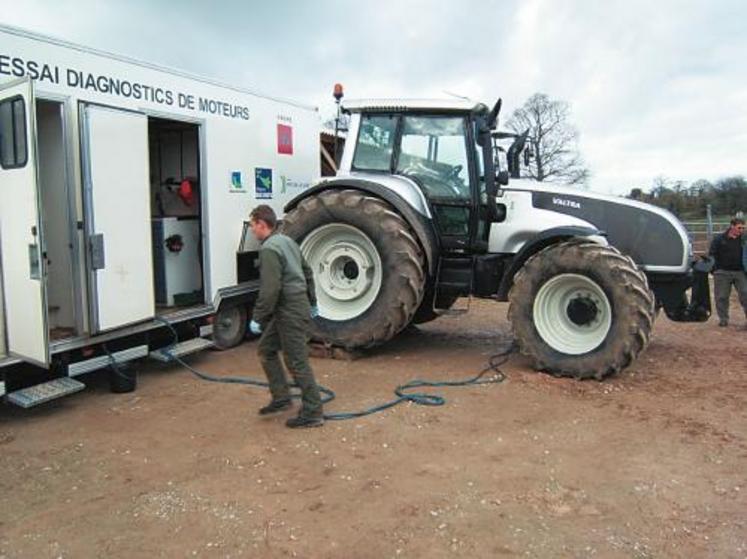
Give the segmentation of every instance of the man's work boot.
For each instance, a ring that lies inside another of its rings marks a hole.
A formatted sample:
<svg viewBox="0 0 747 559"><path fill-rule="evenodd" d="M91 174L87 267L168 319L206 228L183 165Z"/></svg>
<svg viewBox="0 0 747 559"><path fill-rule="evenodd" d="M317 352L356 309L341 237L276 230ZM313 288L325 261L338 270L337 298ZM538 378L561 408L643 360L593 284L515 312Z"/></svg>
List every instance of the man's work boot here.
<svg viewBox="0 0 747 559"><path fill-rule="evenodd" d="M720 319L719 323L719 327L727 327L728 325L728 320L726 319Z"/></svg>
<svg viewBox="0 0 747 559"><path fill-rule="evenodd" d="M270 402L267 406L262 407L259 411L259 415L266 415L276 413L288 409L293 405L290 399L285 400L274 400Z"/></svg>
<svg viewBox="0 0 747 559"><path fill-rule="evenodd" d="M324 421L323 417L310 418L306 417L299 416L297 417L291 418L286 421L286 426L290 428L302 428L319 427L323 425Z"/></svg>

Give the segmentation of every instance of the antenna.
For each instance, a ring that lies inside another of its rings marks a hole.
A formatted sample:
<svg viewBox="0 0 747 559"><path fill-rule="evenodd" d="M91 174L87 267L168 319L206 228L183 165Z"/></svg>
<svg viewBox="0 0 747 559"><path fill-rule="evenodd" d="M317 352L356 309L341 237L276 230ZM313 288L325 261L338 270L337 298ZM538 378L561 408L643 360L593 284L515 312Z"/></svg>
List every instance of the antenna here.
<svg viewBox="0 0 747 559"><path fill-rule="evenodd" d="M467 96L460 95L443 89L443 93L450 96L460 99L471 101L471 99Z"/></svg>

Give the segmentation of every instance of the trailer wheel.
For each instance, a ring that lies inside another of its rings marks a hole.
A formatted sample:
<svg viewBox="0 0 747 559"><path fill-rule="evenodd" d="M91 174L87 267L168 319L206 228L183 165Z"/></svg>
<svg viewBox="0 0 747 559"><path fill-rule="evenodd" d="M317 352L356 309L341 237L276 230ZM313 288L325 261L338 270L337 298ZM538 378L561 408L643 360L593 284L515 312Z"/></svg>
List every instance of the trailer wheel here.
<svg viewBox="0 0 747 559"><path fill-rule="evenodd" d="M514 334L524 354L532 358L536 368L560 376L601 379L628 366L648 344L654 319L654 297L648 286L646 278L631 259L613 248L582 240L573 240L548 247L531 257L517 274L509 296L509 314Z"/></svg>
<svg viewBox="0 0 747 559"><path fill-rule="evenodd" d="M320 315L313 321L312 338L348 348L370 347L387 341L409 324L423 297L425 279L423 253L410 226L391 206L382 200L354 190L330 190L307 198L285 216L283 232L299 242L303 254L313 271Z"/></svg>
<svg viewBox="0 0 747 559"><path fill-rule="evenodd" d="M215 315L213 323L213 331L212 338L216 349L221 350L226 350L234 347L240 344L245 337L246 332L247 314L246 308L242 305L233 305L235 306L221 307Z"/></svg>

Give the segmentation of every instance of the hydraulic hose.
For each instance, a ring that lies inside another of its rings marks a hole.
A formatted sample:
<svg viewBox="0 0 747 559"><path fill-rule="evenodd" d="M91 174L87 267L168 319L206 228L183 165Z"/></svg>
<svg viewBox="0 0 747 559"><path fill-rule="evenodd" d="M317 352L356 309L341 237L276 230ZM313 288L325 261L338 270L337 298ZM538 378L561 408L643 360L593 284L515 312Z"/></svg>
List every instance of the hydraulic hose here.
<svg viewBox="0 0 747 559"><path fill-rule="evenodd" d="M415 389L426 388L456 387L486 384L499 384L505 380L506 376L500 367L505 364L518 347L513 340L508 346L490 357L486 366L476 375L466 379L453 381L429 381L416 379L396 387L394 391L396 398L375 406L358 411L329 413L324 414L324 420L343 420L359 418L377 413L389 409L405 402L411 402L418 405L429 406L443 406L447 400L442 396L421 391L410 392ZM172 324L163 318L157 317L156 320L164 324L170 331L173 336L173 342L168 346L160 350L170 361L178 363L188 370L199 379L210 382L245 385L268 388L268 383L251 377L235 376L213 376L198 370L171 351L179 341L178 333ZM319 389L322 394L322 403L327 404L336 398L335 392L319 384ZM299 394L293 394L292 398L300 398ZM299 388L294 382L290 387ZM486 375L492 372L491 377Z"/></svg>

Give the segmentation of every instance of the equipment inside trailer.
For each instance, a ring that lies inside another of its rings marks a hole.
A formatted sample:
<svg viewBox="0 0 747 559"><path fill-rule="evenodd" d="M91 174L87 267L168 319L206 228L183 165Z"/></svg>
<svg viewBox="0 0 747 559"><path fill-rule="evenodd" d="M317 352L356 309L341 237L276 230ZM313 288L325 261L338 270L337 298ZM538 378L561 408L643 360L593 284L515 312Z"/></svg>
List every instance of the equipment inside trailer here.
<svg viewBox="0 0 747 559"><path fill-rule="evenodd" d="M187 307L204 303L202 234L199 141L199 127L195 124L157 118L148 118L149 140L152 235L153 249L155 300L158 315L166 314L174 309Z"/></svg>

